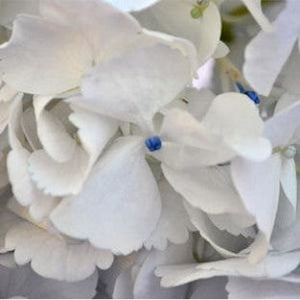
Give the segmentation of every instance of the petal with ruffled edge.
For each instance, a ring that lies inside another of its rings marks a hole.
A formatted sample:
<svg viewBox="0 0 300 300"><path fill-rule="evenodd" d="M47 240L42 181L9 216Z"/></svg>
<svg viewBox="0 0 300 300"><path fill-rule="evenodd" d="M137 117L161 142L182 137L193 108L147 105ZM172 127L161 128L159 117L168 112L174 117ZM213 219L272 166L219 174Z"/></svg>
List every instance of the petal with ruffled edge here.
<svg viewBox="0 0 300 300"><path fill-rule="evenodd" d="M53 98L52 96L36 96L33 102L34 111L35 113L37 132L40 141L43 147L50 157L59 162L63 162L68 161L75 151L76 143L75 141L67 131L62 122L51 113L46 110L46 106L50 103Z"/></svg>
<svg viewBox="0 0 300 300"><path fill-rule="evenodd" d="M38 187L43 190L46 194L50 194L54 196L64 196L72 194L77 194L81 189L94 163L98 158L107 143L117 131L118 125L116 121L91 112L88 112L73 105L73 112L69 117L70 121L78 128L77 134L81 145L76 145L75 151L68 161L60 163L54 160L43 150L34 151L31 155L28 162L28 167L31 177Z"/></svg>
<svg viewBox="0 0 300 300"><path fill-rule="evenodd" d="M144 244L147 250L153 247L160 250L165 250L168 244L168 241L175 244L181 244L185 243L188 239L189 235L189 231L194 228L190 221L186 211L183 205L183 198L178 194L174 190L164 178L158 184L161 196L162 206L162 211L157 225L155 229L151 234Z"/></svg>
<svg viewBox="0 0 300 300"><path fill-rule="evenodd" d="M50 217L56 227L65 234L81 239L87 239L97 247L111 250L117 254L126 254L139 249L154 229L158 221L161 207L159 191L154 178L144 156L144 143L141 137L132 136L118 139L107 151L95 166L81 191L78 195L64 199L52 213Z"/></svg>
<svg viewBox="0 0 300 300"><path fill-rule="evenodd" d="M28 160L30 155L28 151L24 149L16 149L9 152L7 159L7 165L9 178L12 185L12 189L13 193L17 200L21 205L26 206L36 205L37 202L43 202L48 205L53 206L58 200L50 196L44 194L36 187L31 179L28 169ZM40 212L35 210L34 215L39 218L43 218L44 214L41 210Z"/></svg>
<svg viewBox="0 0 300 300"><path fill-rule="evenodd" d="M202 65L205 61L213 55L219 43L221 32L221 20L218 8L212 1L209 2L209 6L204 10L202 17L195 19L191 17L191 11L195 5L195 1L169 0L161 0L156 4L144 10L134 14L141 24L145 27L152 30L163 32L189 40L197 47L199 62L198 67Z"/></svg>
<svg viewBox="0 0 300 300"><path fill-rule="evenodd" d="M41 276L58 280L75 281L83 280L94 273L96 266L103 269L109 268L113 260L113 254L109 251L96 249L88 243L74 240L68 241L54 233L51 233L28 222L21 222L9 230L6 236L5 243L6 247L10 249L14 249L14 256L17 264L24 265L30 262L33 270Z"/></svg>
<svg viewBox="0 0 300 300"><path fill-rule="evenodd" d="M287 6L280 14L273 24L274 29L270 32L261 31L248 45L246 49L245 56L244 74L247 80L256 91L265 96L268 96L276 79L292 51L300 32L300 25L298 16L300 9L300 5L298 1L287 1ZM247 0L250 5L251 0Z"/></svg>
<svg viewBox="0 0 300 300"><path fill-rule="evenodd" d="M29 93L45 95L56 94L78 87L82 76L95 62L118 54L128 48L130 44L138 38L141 29L136 20L127 14L123 13L105 2L94 0L87 1L81 0L68 1L42 0L40 6L41 16L20 15L16 18L11 39L5 46L0 49L0 69L3 74L3 80L8 83L17 90Z"/></svg>

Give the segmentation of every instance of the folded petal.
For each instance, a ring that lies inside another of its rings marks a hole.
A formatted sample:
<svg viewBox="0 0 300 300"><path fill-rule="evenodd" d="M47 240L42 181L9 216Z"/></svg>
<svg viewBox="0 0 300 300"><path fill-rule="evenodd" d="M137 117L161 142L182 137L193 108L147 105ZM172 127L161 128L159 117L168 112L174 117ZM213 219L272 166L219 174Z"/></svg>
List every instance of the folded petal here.
<svg viewBox="0 0 300 300"><path fill-rule="evenodd" d="M75 151L76 143L75 141L67 131L62 122L53 114L45 109L47 104L54 98L51 96L42 97L44 96L39 96L34 98L33 104L35 113L36 121L37 132L39 139L45 150L53 159L59 162L64 162L70 159L74 152Z"/></svg>
<svg viewBox="0 0 300 300"><path fill-rule="evenodd" d="M243 254L240 254L240 251L246 249L248 245L248 243L246 239L240 236L238 237L234 236L227 232L216 227L206 214L199 209L194 208L186 203L185 206L186 208L192 223L196 228L202 237L219 253L224 257L236 257L243 256Z"/></svg>
<svg viewBox="0 0 300 300"><path fill-rule="evenodd" d="M51 215L51 219L56 227L62 232L73 237L81 239L89 239L92 244L99 248L110 249L115 253L127 254L140 248L145 240L149 237L156 225L159 217L161 208L159 192L154 178L149 167L145 161L143 148L144 146L142 138L133 136L118 139L95 166L85 184L82 190L78 195L64 199Z"/></svg>
<svg viewBox="0 0 300 300"><path fill-rule="evenodd" d="M278 278L287 274L294 270L299 265L300 253L298 252L289 252L291 253L277 254L271 254L258 264L252 264L245 258L234 258L198 264L166 266L162 266L157 269L156 274L162 278L161 283L162 286L167 287L175 286L196 280L214 277L217 276L235 276L239 277L242 276L251 277L259 279Z"/></svg>

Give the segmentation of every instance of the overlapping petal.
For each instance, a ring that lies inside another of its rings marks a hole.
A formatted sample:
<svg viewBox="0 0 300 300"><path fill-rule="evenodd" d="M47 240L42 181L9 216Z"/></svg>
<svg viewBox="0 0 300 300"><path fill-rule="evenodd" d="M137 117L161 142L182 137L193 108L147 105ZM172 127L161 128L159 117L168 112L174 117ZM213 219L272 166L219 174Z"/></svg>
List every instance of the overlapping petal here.
<svg viewBox="0 0 300 300"><path fill-rule="evenodd" d="M160 213L161 206L159 192L155 181L150 169L144 157L143 140L139 137L132 136L118 139L95 166L85 184L82 190L77 196L66 198L62 202L51 214L51 219L56 227L62 232L76 238L83 239L88 239L94 245L100 248L109 249L118 254L127 254L140 248L145 240L148 238L156 226Z"/></svg>

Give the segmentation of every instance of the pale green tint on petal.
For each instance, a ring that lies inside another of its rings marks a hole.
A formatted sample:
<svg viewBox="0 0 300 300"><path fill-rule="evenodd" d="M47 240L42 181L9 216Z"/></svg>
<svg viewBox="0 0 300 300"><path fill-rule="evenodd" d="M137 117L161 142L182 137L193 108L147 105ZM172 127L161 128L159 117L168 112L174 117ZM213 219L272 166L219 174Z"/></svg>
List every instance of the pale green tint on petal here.
<svg viewBox="0 0 300 300"><path fill-rule="evenodd" d="M204 11L202 17L195 19L191 17L191 10L193 9L195 2L193 1L171 0L161 0L156 4L142 11L134 14L143 26L149 29L164 32L179 37L185 38L194 43L198 51L199 65L200 66L213 55L219 43L221 32L221 18L217 7L211 0L208 7Z"/></svg>

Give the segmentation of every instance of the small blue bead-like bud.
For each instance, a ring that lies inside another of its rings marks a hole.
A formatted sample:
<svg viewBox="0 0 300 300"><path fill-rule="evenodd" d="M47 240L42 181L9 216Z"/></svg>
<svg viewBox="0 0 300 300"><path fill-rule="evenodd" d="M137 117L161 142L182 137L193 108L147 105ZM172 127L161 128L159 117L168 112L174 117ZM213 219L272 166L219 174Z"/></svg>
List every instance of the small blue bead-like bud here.
<svg viewBox="0 0 300 300"><path fill-rule="evenodd" d="M240 93L245 93L246 91L243 85L239 82L235 82L237 88Z"/></svg>
<svg viewBox="0 0 300 300"><path fill-rule="evenodd" d="M161 149L162 145L162 142L159 136L153 136L145 140L145 144L149 151L153 152L158 150Z"/></svg>
<svg viewBox="0 0 300 300"><path fill-rule="evenodd" d="M255 104L260 104L261 101L258 95L255 91L247 91L243 93L248 96Z"/></svg>
<svg viewBox="0 0 300 300"><path fill-rule="evenodd" d="M244 87L240 82L235 82L235 84L239 92L244 94L250 98L255 104L260 104L261 101L258 95L255 91L249 90L251 91L247 91Z"/></svg>

